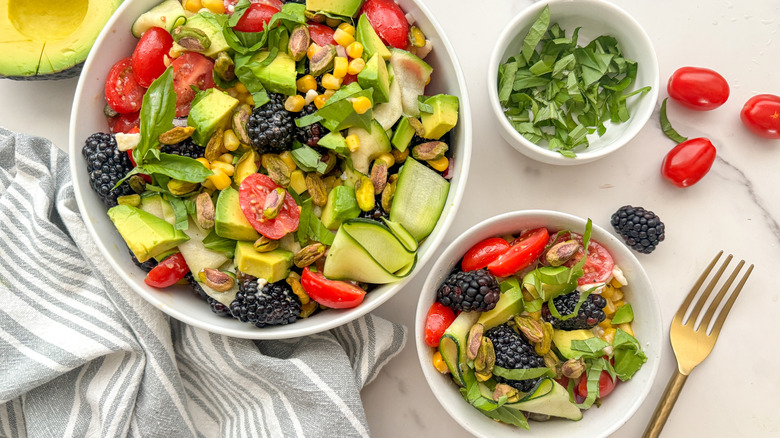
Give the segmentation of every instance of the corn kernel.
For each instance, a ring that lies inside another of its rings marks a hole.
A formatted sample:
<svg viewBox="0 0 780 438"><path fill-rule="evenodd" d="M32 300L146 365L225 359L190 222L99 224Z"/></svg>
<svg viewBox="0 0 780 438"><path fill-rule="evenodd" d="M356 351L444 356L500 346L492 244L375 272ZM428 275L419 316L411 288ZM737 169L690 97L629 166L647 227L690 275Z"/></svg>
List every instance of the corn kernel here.
<svg viewBox="0 0 780 438"><path fill-rule="evenodd" d="M361 58L358 58L354 59L349 62L349 66L347 71L349 74L356 75L362 71L365 67L366 63L364 62L366 61Z"/></svg>
<svg viewBox="0 0 780 438"><path fill-rule="evenodd" d="M205 157L201 157L196 159L196 161L197 161L204 165L207 169L211 169L211 165L209 161Z"/></svg>
<svg viewBox="0 0 780 438"><path fill-rule="evenodd" d="M364 96L360 96L352 100L352 105L355 112L359 114L363 114L369 110L372 106L371 102L368 98Z"/></svg>
<svg viewBox="0 0 780 438"><path fill-rule="evenodd" d="M279 157L283 160L290 170L291 172L297 169L297 166L294 160L290 151L284 151L279 154Z"/></svg>
<svg viewBox="0 0 780 438"><path fill-rule="evenodd" d="M226 150L231 152L237 150L240 144L240 141L232 129L227 129L229 130L224 131L223 138L223 144Z"/></svg>
<svg viewBox="0 0 780 438"><path fill-rule="evenodd" d="M316 79L311 75L309 74L302 77L296 81L296 86L298 91L302 93L306 93L311 90L316 90L317 86Z"/></svg>
<svg viewBox="0 0 780 438"><path fill-rule="evenodd" d="M213 175L207 177L209 182L211 182L216 190L223 190L228 187L231 183L230 177L225 174L220 168L212 168Z"/></svg>
<svg viewBox="0 0 780 438"><path fill-rule="evenodd" d="M203 4L202 4L201 0L184 0L183 5L184 9L185 9L190 12L196 13L201 9L203 8Z"/></svg>
<svg viewBox="0 0 780 438"><path fill-rule="evenodd" d="M212 164L212 171L219 170L229 177L233 175L235 170L233 165L220 161L213 161Z"/></svg>
<svg viewBox="0 0 780 438"><path fill-rule="evenodd" d="M354 58L361 58L363 53L364 47L360 42L356 41L346 47L346 52L349 57Z"/></svg>
<svg viewBox="0 0 780 438"><path fill-rule="evenodd" d="M376 159L381 160L386 163L388 168L392 167L395 163L395 158L392 153L383 153Z"/></svg>
<svg viewBox="0 0 780 438"><path fill-rule="evenodd" d="M426 86L430 84L431 78L429 75L428 78L426 80L425 84Z"/></svg>
<svg viewBox="0 0 780 438"><path fill-rule="evenodd" d="M340 88L342 80L341 78L338 78L333 75L329 73L325 73L322 77L321 83L324 88L330 90L336 90Z"/></svg>
<svg viewBox="0 0 780 438"><path fill-rule="evenodd" d="M346 77L349 61L344 57L337 57L334 59L333 76L340 78L344 78L345 75Z"/></svg>
<svg viewBox="0 0 780 438"><path fill-rule="evenodd" d="M290 186L296 193L301 194L308 190L305 181L305 176L304 172L299 169L295 170L291 173L290 182Z"/></svg>
<svg viewBox="0 0 780 438"><path fill-rule="evenodd" d="M622 300L624 296L624 295L621 289L617 288L618 289L615 289L612 297L610 297L614 300Z"/></svg>
<svg viewBox="0 0 780 438"><path fill-rule="evenodd" d="M216 14L224 14L225 12L224 4L223 0L201 0L202 5L210 11Z"/></svg>
<svg viewBox="0 0 780 438"><path fill-rule="evenodd" d="M619 324L618 327L625 332L632 336L634 336L634 333L630 323L621 323L623 324Z"/></svg>
<svg viewBox="0 0 780 438"><path fill-rule="evenodd" d="M244 84L240 82L238 82L234 87L239 93L243 94L248 93L248 90Z"/></svg>
<svg viewBox="0 0 780 438"><path fill-rule="evenodd" d="M243 102L244 103L250 106L254 106L254 100L252 95L250 93L249 96L248 94Z"/></svg>
<svg viewBox="0 0 780 438"><path fill-rule="evenodd" d="M448 157L444 156L436 160L431 160L427 161L428 164L436 170L440 172L444 172L449 167L449 162Z"/></svg>
<svg viewBox="0 0 780 438"><path fill-rule="evenodd" d="M360 146L360 141L358 137L354 134L351 134L346 137L345 141L348 148L351 152L354 152L358 150Z"/></svg>
<svg viewBox="0 0 780 438"><path fill-rule="evenodd" d="M226 153L221 155L217 158L217 162L218 161L229 164L233 164L234 158L233 154L228 153Z"/></svg>
<svg viewBox="0 0 780 438"><path fill-rule="evenodd" d="M338 25L338 29L339 29L349 34L354 36L356 31L355 27L350 24L346 22L342 22L342 23Z"/></svg>
<svg viewBox="0 0 780 438"><path fill-rule="evenodd" d="M324 91L323 94L327 101L331 96L335 94L335 90L328 89Z"/></svg>
<svg viewBox="0 0 780 438"><path fill-rule="evenodd" d="M179 58L185 50L183 47L175 43L174 43L169 51L168 56L172 59Z"/></svg>
<svg viewBox="0 0 780 438"><path fill-rule="evenodd" d="M307 91L305 97L305 104L307 105L313 102L314 98L316 98L318 95L317 91L314 89Z"/></svg>
<svg viewBox="0 0 780 438"><path fill-rule="evenodd" d="M355 41L354 36L350 34L339 28L334 33L333 38L340 46L346 47L350 44Z"/></svg>
<svg viewBox="0 0 780 438"><path fill-rule="evenodd" d="M444 361L440 352L441 351L437 351L433 354L432 361L433 365L440 373L445 374L449 373L449 369Z"/></svg>
<svg viewBox="0 0 780 438"><path fill-rule="evenodd" d="M305 102L304 96L296 95L288 97L285 102L285 110L292 112L299 112L303 109Z"/></svg>
<svg viewBox="0 0 780 438"><path fill-rule="evenodd" d="M320 46L315 43L311 43L307 50L307 58L310 59L314 56L320 47Z"/></svg>
<svg viewBox="0 0 780 438"><path fill-rule="evenodd" d="M612 300L608 299L606 301L607 303L603 310L606 315L608 316L612 316L615 312L617 308L616 307Z"/></svg>
<svg viewBox="0 0 780 438"><path fill-rule="evenodd" d="M314 103L317 109L320 109L325 106L326 101L327 97L323 95L317 95L313 100Z"/></svg>
<svg viewBox="0 0 780 438"><path fill-rule="evenodd" d="M623 286L614 276L610 283L614 288L618 289Z"/></svg>
<svg viewBox="0 0 780 438"><path fill-rule="evenodd" d="M611 299L613 297L614 291L615 290L611 285L607 284L601 292L600 294L603 298L607 299Z"/></svg>
<svg viewBox="0 0 780 438"><path fill-rule="evenodd" d="M598 324L598 326L604 329L610 328L612 326L610 318L606 318L606 319Z"/></svg>
<svg viewBox="0 0 780 438"><path fill-rule="evenodd" d="M616 329L611 327L606 329L605 328L604 333L602 339L609 343L613 342L616 331Z"/></svg>

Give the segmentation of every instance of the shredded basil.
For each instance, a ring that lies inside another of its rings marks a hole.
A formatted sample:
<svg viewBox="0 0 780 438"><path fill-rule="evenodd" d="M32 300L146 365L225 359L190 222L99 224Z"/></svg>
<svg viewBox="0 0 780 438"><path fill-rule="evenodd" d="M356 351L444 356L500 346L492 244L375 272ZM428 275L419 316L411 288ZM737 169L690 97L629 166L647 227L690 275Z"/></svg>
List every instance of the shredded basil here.
<svg viewBox="0 0 780 438"><path fill-rule="evenodd" d="M632 322L634 318L633 310L631 304L627 303L616 310L616 311L611 321L612 325Z"/></svg>
<svg viewBox="0 0 780 438"><path fill-rule="evenodd" d="M554 377L555 373L549 368L544 367L523 369L508 369L498 366L494 366L493 370L493 374L510 380L525 380L532 379L544 376L550 377Z"/></svg>
<svg viewBox="0 0 780 438"><path fill-rule="evenodd" d="M663 132L671 139L679 144L688 140L688 138L682 136L672 127L670 122L667 117L666 106L668 98L665 98L662 103L660 111L660 121Z"/></svg>
<svg viewBox="0 0 780 438"><path fill-rule="evenodd" d="M159 144L158 136L172 128L175 115L176 101L176 94L174 88L172 70L169 66L162 75L152 82L144 95L140 112L140 142L133 152L133 157L136 163L140 165L144 163L148 151L155 150Z"/></svg>

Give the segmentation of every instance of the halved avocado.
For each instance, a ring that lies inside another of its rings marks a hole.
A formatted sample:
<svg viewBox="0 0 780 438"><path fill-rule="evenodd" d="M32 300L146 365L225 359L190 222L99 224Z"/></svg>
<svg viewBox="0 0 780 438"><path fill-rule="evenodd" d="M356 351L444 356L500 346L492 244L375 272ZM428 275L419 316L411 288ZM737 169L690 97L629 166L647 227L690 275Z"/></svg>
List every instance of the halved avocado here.
<svg viewBox="0 0 780 438"><path fill-rule="evenodd" d="M17 80L63 79L77 76L80 72L84 61L102 28L123 0L0 0L0 9L7 13L0 15L0 51L3 55L0 59L0 76Z"/></svg>

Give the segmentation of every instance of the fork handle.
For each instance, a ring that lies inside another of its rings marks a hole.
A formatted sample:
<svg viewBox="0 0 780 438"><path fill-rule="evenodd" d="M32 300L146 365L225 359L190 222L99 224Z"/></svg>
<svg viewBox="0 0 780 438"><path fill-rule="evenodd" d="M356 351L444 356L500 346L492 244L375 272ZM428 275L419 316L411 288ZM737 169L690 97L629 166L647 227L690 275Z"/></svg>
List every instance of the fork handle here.
<svg viewBox="0 0 780 438"><path fill-rule="evenodd" d="M644 431L643 438L657 438L660 434L671 412L686 381L688 376L683 374L676 368L674 373L671 377L661 398L658 403L649 423Z"/></svg>

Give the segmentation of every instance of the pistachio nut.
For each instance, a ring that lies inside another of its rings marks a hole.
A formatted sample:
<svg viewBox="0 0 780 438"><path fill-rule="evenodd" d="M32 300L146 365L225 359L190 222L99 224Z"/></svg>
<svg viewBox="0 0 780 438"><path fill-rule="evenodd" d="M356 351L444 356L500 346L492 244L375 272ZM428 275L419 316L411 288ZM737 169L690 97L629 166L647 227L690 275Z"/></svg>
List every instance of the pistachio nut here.
<svg viewBox="0 0 780 438"><path fill-rule="evenodd" d="M218 53L215 59L214 64L214 71L219 77L225 81L232 81L236 79L235 70L235 64L233 60L226 52L223 51Z"/></svg>
<svg viewBox="0 0 780 438"><path fill-rule="evenodd" d="M291 180L291 172L289 167L282 158L275 154L264 154L261 159L262 167L266 169L270 178L278 185L284 187L289 187Z"/></svg>
<svg viewBox="0 0 780 438"><path fill-rule="evenodd" d="M294 256L294 264L299 268L303 268L312 264L322 257L325 253L326 247L321 243L317 242L308 245L297 252Z"/></svg>
<svg viewBox="0 0 780 438"><path fill-rule="evenodd" d="M177 126L163 133L158 136L158 140L161 144L166 145L172 145L183 141L191 137L196 128L192 126L181 127Z"/></svg>
<svg viewBox="0 0 780 438"><path fill-rule="evenodd" d="M580 377L585 370L585 365L584 360L580 358L581 359L570 359L562 364L561 369L562 375L570 379L575 379Z"/></svg>
<svg viewBox="0 0 780 438"><path fill-rule="evenodd" d="M356 187L355 192L359 208L363 211L371 211L375 205L375 196L373 183L367 176L361 176L359 183Z"/></svg>
<svg viewBox="0 0 780 438"><path fill-rule="evenodd" d="M215 224L215 207L211 197L207 192L202 192L195 198L196 216L197 222L200 227L207 230L213 228Z"/></svg>
<svg viewBox="0 0 780 438"><path fill-rule="evenodd" d="M560 367L561 365L560 360L554 352L551 349L547 354L543 355L543 359L545 364L545 367L549 368L555 372L557 378L561 376Z"/></svg>
<svg viewBox="0 0 780 438"><path fill-rule="evenodd" d="M543 333L542 340L534 346L536 353L542 356L546 354L550 351L551 347L553 334L554 330L551 323L547 322L542 322L542 331Z"/></svg>
<svg viewBox="0 0 780 438"><path fill-rule="evenodd" d="M268 220L276 218L284 205L287 193L282 187L278 187L271 191L270 191L266 197L263 209L263 219Z"/></svg>
<svg viewBox="0 0 780 438"><path fill-rule="evenodd" d="M429 160L436 160L442 158L448 149L448 145L441 141L431 141L414 146L411 153L413 157L418 160L428 161Z"/></svg>
<svg viewBox="0 0 780 438"><path fill-rule="evenodd" d="M492 376L492 372L495 365L495 354L494 347L490 339L486 337L482 337L479 349L474 360L474 369L477 380L483 382L487 380Z"/></svg>
<svg viewBox="0 0 780 438"><path fill-rule="evenodd" d="M211 46L211 41L207 34L202 30L194 27L182 26L178 26L173 30L172 35L173 40L179 45L189 51L198 52L203 52Z"/></svg>
<svg viewBox="0 0 780 438"><path fill-rule="evenodd" d="M515 388L505 383L497 383L493 393L493 400L498 402L502 396L507 396L506 403L513 403L519 401L520 397L519 391Z"/></svg>
<svg viewBox="0 0 780 438"><path fill-rule="evenodd" d="M396 189L397 185L397 181L393 181L388 183L382 193L381 199L381 203L382 207L385 212L389 212L392 206L392 203Z"/></svg>
<svg viewBox="0 0 780 438"><path fill-rule="evenodd" d="M140 194L132 194L130 195L121 196L117 197L117 203L120 205L129 205L135 207L139 207L141 200Z"/></svg>
<svg viewBox="0 0 780 438"><path fill-rule="evenodd" d="M415 131L415 132L418 136L423 137L425 132L425 131L424 127L422 123L418 118L410 117L409 116L408 120L410 124Z"/></svg>
<svg viewBox="0 0 780 438"><path fill-rule="evenodd" d="M385 188L387 183L388 173L388 167L387 163L383 160L378 160L374 161L370 174L370 178L373 184L375 194L379 194L383 192Z"/></svg>
<svg viewBox="0 0 780 438"><path fill-rule="evenodd" d="M302 318L306 318L313 314L318 307L318 303L315 301L311 300L306 303L301 305L301 309L300 316Z"/></svg>
<svg viewBox="0 0 780 438"><path fill-rule="evenodd" d="M305 57L308 49L311 42L310 33L307 25L304 24L300 24L295 26L291 32L288 43L288 52L295 61L299 61Z"/></svg>
<svg viewBox="0 0 780 438"><path fill-rule="evenodd" d="M103 111L105 116L109 118L111 118L115 117L119 115L119 113L113 109L110 105L106 104Z"/></svg>
<svg viewBox="0 0 780 438"><path fill-rule="evenodd" d="M261 235L261 237L254 242L253 247L257 252L269 252L279 247L280 242L277 240L273 240Z"/></svg>
<svg viewBox="0 0 780 438"><path fill-rule="evenodd" d="M329 44L323 47L315 44L317 43L312 43L314 46L314 53L310 60L310 75L317 77L332 69L337 52L335 46Z"/></svg>
<svg viewBox="0 0 780 438"><path fill-rule="evenodd" d="M334 152L329 151L328 154L322 155L320 161L326 163L326 167L325 171L320 174L322 175L327 174L334 169L338 161L338 158Z"/></svg>
<svg viewBox="0 0 780 438"><path fill-rule="evenodd" d="M216 160L222 153L223 141L224 135L224 131L222 128L218 128L208 141L204 155L207 160L212 161Z"/></svg>
<svg viewBox="0 0 780 438"><path fill-rule="evenodd" d="M394 148L391 152L392 155L394 159L395 163L401 164L405 161L409 154L409 150L408 148L403 151Z"/></svg>
<svg viewBox="0 0 780 438"><path fill-rule="evenodd" d="M300 281L301 277L297 272L291 271L286 280L286 281L293 291L298 297L302 305L305 305L311 301L310 297L308 295L303 288Z"/></svg>
<svg viewBox="0 0 780 438"><path fill-rule="evenodd" d="M225 292L231 289L235 283L235 279L230 275L217 269L205 268L199 272L200 279L209 287L219 292Z"/></svg>
<svg viewBox="0 0 780 438"><path fill-rule="evenodd" d="M557 243L550 248L546 254L546 260L549 265L556 267L562 265L576 254L580 248L580 243L574 239Z"/></svg>
<svg viewBox="0 0 780 438"><path fill-rule="evenodd" d="M540 343L544 336L543 328L541 322L534 319L529 316L521 316L523 315L513 318L517 327L524 336L530 343L535 344Z"/></svg>
<svg viewBox="0 0 780 438"><path fill-rule="evenodd" d="M130 186L132 190L138 194L143 193L146 189L146 180L140 175L132 175L127 181L128 185Z"/></svg>
<svg viewBox="0 0 780 438"><path fill-rule="evenodd" d="M232 129L241 143L249 145L253 143L248 134L247 127L246 127L250 116L252 112L252 108L246 104L240 104L237 108L232 117Z"/></svg>
<svg viewBox="0 0 780 438"><path fill-rule="evenodd" d="M199 187L199 183L193 183L176 179L170 179L167 184L168 191L175 196L182 196L192 192Z"/></svg>
<svg viewBox="0 0 780 438"><path fill-rule="evenodd" d="M484 325L480 323L475 323L471 328L467 340L467 358L471 360L475 359L479 350L484 332Z"/></svg>
<svg viewBox="0 0 780 438"><path fill-rule="evenodd" d="M315 173L308 173L305 178L306 187L311 197L313 204L322 207L326 205L327 201L327 192L326 187L321 177Z"/></svg>

